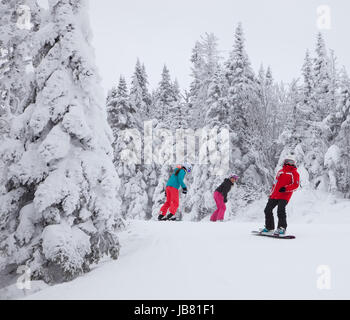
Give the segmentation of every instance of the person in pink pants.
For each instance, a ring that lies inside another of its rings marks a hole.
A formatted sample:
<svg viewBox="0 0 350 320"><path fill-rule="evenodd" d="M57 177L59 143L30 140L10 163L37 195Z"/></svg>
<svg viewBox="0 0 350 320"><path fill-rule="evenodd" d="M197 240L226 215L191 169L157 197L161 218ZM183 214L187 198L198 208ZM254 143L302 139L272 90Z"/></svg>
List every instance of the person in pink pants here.
<svg viewBox="0 0 350 320"><path fill-rule="evenodd" d="M217 207L217 210L211 215L210 220L214 222L217 221L223 221L226 209L227 195L231 188L238 179L238 175L234 174L231 174L228 179L227 177L222 184L215 190L214 195L214 199L216 203Z"/></svg>

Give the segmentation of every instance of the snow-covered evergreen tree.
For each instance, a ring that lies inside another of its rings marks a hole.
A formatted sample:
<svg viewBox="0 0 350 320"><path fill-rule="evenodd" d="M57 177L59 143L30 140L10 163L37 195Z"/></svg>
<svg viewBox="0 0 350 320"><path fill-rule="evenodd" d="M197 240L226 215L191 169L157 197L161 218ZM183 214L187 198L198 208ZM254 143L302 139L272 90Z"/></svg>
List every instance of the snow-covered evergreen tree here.
<svg viewBox="0 0 350 320"><path fill-rule="evenodd" d="M243 176L240 180L246 187L246 191L258 196L259 192L252 193L248 190L254 185L256 189L263 190L268 183L271 175L269 171L269 166L266 159L266 155L258 151L260 143L260 136L256 134L256 129L259 122L257 115L263 111L259 108L259 103L257 91L257 82L245 49L245 42L242 25L239 24L236 29L234 39L234 46L226 65L225 75L228 83L227 94L226 98L227 102L231 135L231 140L232 156L230 160L230 168Z"/></svg>
<svg viewBox="0 0 350 320"><path fill-rule="evenodd" d="M332 133L337 136L333 141L334 143L330 146L325 155L325 165L329 179L329 191L335 193L339 192L349 199L350 195L350 117L350 80L344 68L341 73L340 82L340 96L336 112L330 115L328 122L331 122L334 126Z"/></svg>
<svg viewBox="0 0 350 320"><path fill-rule="evenodd" d="M307 50L306 54L305 55L304 64L302 68L302 73L304 82L303 85L303 92L304 100L303 102L306 107L310 107L310 108L312 112L312 95L314 88L314 81L312 64L312 60L311 60L309 51Z"/></svg>
<svg viewBox="0 0 350 320"><path fill-rule="evenodd" d="M213 33L207 33L201 37L201 40L196 42L195 46L192 53L191 61L193 65L192 70L192 74L193 80L190 86L189 109L189 113L192 119L192 128L202 127L207 110L206 108L209 86L216 72L219 67L219 63L221 58L218 49L218 39Z"/></svg>
<svg viewBox="0 0 350 320"><path fill-rule="evenodd" d="M335 109L334 100L331 88L332 85L330 60L328 55L323 37L320 32L317 37L316 50L316 56L314 60L313 67L314 80L313 101L313 112L314 120L318 121L322 121L326 116L330 112Z"/></svg>
<svg viewBox="0 0 350 320"><path fill-rule="evenodd" d="M174 113L172 121L172 126L173 124L174 129L184 128L188 128L189 118L189 114L188 105L183 99L178 81L179 80L175 79L172 85L173 101L174 106L173 109Z"/></svg>
<svg viewBox="0 0 350 320"><path fill-rule="evenodd" d="M144 64L143 66L138 58L137 60L134 73L132 77L132 80L130 92L130 101L132 108L136 110L136 112L140 115L142 120L149 119L151 110L150 109L151 101L151 97L148 90L148 78Z"/></svg>
<svg viewBox="0 0 350 320"><path fill-rule="evenodd" d="M112 129L115 139L118 139L118 130L123 130L127 128L131 128L135 126L136 122L134 117L135 111L132 107L129 102L129 97L127 85L125 78L122 76L120 76L119 83L117 88L112 88L108 95L107 99L107 103L108 121Z"/></svg>
<svg viewBox="0 0 350 320"><path fill-rule="evenodd" d="M304 172L304 176L301 180L306 184L311 183L311 187L325 190L329 189L332 183L325 167L325 157L329 157L326 153L335 138L337 123L335 115L336 93L337 73L335 65L335 58L329 59L326 48L322 35L318 33L316 47L316 57L312 61L308 52L307 52L302 70L304 81L302 86L297 90L301 92L301 100L293 102L292 112L289 119L290 124L282 135L280 140L285 142L285 147L281 157L290 153L295 153L300 166Z"/></svg>
<svg viewBox="0 0 350 320"><path fill-rule="evenodd" d="M230 122L235 124L235 131L238 133L240 142L242 144L245 136L248 136L248 123L247 118L249 110L252 104L252 96L254 92L254 74L247 54L245 50L245 40L241 23L239 24L235 30L234 45L233 49L227 62L226 63L226 76L228 84L228 88L227 97L229 109Z"/></svg>
<svg viewBox="0 0 350 320"><path fill-rule="evenodd" d="M67 280L88 270L90 264L98 261L105 254L110 254L112 258L117 258L119 253L119 244L116 232L120 224L118 199L119 179L113 166L112 133L107 122L107 116L99 84L90 42L90 35L86 1L78 0L49 0L49 23L36 32L34 44L35 64L35 98L13 122L9 139L2 147L1 153L7 160L6 189L7 193L0 198L1 206L1 249L5 254L6 264L20 265L25 264L31 268L32 278L41 278L48 282Z"/></svg>
<svg viewBox="0 0 350 320"><path fill-rule="evenodd" d="M33 89L31 83L31 78L28 71L32 62L31 51L32 34L37 30L43 17L40 9L34 0L27 1L15 0L0 2L0 37L1 59L0 77L1 105L4 112L8 114L18 113L22 111L24 105L31 96ZM21 13L20 9L24 4L30 11L30 25L19 26Z"/></svg>
<svg viewBox="0 0 350 320"><path fill-rule="evenodd" d="M146 189L146 185L144 181L141 163L136 161L129 161L122 156L122 153L126 148L133 153L128 155L131 160L139 157L138 153L138 148L136 144L141 142L141 137L138 141L134 141L134 137L128 136L128 130L135 130L140 133L143 128L141 121L142 114L140 109L136 111L129 98L127 86L125 78L121 75L117 88L112 88L107 98L107 102L108 120L114 134L114 141L113 145L115 157L114 162L117 172L121 179L121 187L119 191L122 205L121 209L121 213L124 218L139 218L144 219L146 216L148 201Z"/></svg>
<svg viewBox="0 0 350 320"><path fill-rule="evenodd" d="M211 127L222 125L228 122L228 109L225 103L225 86L226 84L223 72L221 68L217 68L213 75L209 84L208 91L208 97L206 102L207 106L206 116L205 119L205 123Z"/></svg>
<svg viewBox="0 0 350 320"><path fill-rule="evenodd" d="M164 127L173 128L175 127L175 122L179 120L178 117L178 110L180 102L179 92L179 88L177 83L172 82L171 78L170 73L166 65L164 65L163 70L161 76L161 80L155 94L155 97L153 109L155 113L155 118L159 120Z"/></svg>
<svg viewBox="0 0 350 320"><path fill-rule="evenodd" d="M278 145L276 145L276 141L283 129L287 113L279 101L280 89L278 85L274 81L270 67L269 66L265 72L263 65L260 66L256 81L256 85L257 103L252 105L252 112L250 112L251 134L253 134L255 147L260 153L266 155L269 164L274 166L276 157L279 151Z"/></svg>

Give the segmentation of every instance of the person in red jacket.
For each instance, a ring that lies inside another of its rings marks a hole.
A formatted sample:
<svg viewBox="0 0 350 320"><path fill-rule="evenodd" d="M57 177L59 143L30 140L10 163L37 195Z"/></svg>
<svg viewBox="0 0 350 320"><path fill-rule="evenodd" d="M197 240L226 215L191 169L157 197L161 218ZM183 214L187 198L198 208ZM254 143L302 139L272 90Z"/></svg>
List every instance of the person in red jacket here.
<svg viewBox="0 0 350 320"><path fill-rule="evenodd" d="M277 206L278 225L276 231L275 229L274 234L279 235L284 235L286 231L287 226L286 213L286 207L293 193L299 186L300 179L299 174L297 170L296 164L294 159L289 158L284 160L282 169L278 171L275 182L272 188L269 198L268 202L264 211L265 215L265 228L261 229L260 232L272 233L275 227L274 222L273 209Z"/></svg>

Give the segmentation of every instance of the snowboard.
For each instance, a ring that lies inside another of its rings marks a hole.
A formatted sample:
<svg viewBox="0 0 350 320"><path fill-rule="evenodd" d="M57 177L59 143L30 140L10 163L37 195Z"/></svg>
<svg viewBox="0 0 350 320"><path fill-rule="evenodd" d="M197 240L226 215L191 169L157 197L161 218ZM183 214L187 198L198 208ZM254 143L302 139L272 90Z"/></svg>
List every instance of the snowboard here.
<svg viewBox="0 0 350 320"><path fill-rule="evenodd" d="M181 221L177 218L176 217L169 219L163 221Z"/></svg>
<svg viewBox="0 0 350 320"><path fill-rule="evenodd" d="M164 221L162 222L166 221L164 222L169 221L180 221L180 219L179 219L175 217L170 219L157 220L161 222Z"/></svg>
<svg viewBox="0 0 350 320"><path fill-rule="evenodd" d="M268 234L262 233L258 231L252 231L252 234L255 235L259 236L275 238L282 239L294 239L297 238L293 235L280 235Z"/></svg>

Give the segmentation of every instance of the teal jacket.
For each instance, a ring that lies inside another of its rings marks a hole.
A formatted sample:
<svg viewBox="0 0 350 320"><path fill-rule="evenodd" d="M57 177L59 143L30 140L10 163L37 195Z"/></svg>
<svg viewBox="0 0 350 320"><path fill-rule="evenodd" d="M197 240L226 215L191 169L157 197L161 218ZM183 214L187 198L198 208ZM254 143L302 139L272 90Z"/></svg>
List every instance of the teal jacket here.
<svg viewBox="0 0 350 320"><path fill-rule="evenodd" d="M166 186L175 187L173 188L179 189L181 185L182 189L188 189L183 181L183 180L185 176L186 172L184 169L180 169L180 171L177 176L175 174L178 169L175 169L174 173L171 176L168 181Z"/></svg>

